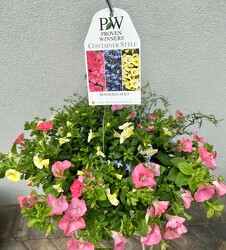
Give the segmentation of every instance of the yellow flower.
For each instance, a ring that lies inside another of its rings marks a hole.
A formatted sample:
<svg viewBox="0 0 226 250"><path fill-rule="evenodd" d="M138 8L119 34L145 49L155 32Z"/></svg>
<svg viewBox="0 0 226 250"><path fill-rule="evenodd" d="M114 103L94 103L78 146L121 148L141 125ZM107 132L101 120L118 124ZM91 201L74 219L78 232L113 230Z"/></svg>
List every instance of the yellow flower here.
<svg viewBox="0 0 226 250"><path fill-rule="evenodd" d="M63 130L63 129L64 128L60 127L57 132L56 135L60 136L61 134L62 136Z"/></svg>
<svg viewBox="0 0 226 250"><path fill-rule="evenodd" d="M78 170L77 173L77 175L83 175L81 176L85 175L85 172Z"/></svg>
<svg viewBox="0 0 226 250"><path fill-rule="evenodd" d="M105 155L102 151L101 151L99 146L97 147L97 151L96 155L99 156L103 157L104 159Z"/></svg>
<svg viewBox="0 0 226 250"><path fill-rule="evenodd" d="M44 148L44 144L42 140L38 142L40 146Z"/></svg>
<svg viewBox="0 0 226 250"><path fill-rule="evenodd" d="M134 89L139 89L140 85L140 83L138 79L135 79L131 80L132 85Z"/></svg>
<svg viewBox="0 0 226 250"><path fill-rule="evenodd" d="M135 66L139 66L139 61L140 63L139 58L133 58L133 65Z"/></svg>
<svg viewBox="0 0 226 250"><path fill-rule="evenodd" d="M66 136L67 137L73 137L72 133L68 132Z"/></svg>
<svg viewBox="0 0 226 250"><path fill-rule="evenodd" d="M46 168L50 167L49 166L49 159L45 159L40 163Z"/></svg>
<svg viewBox="0 0 226 250"><path fill-rule="evenodd" d="M118 174L115 174L116 178L120 180L122 179L122 175Z"/></svg>
<svg viewBox="0 0 226 250"><path fill-rule="evenodd" d="M5 177L6 175L7 179L14 182L18 182L20 180L21 174L21 173L13 169L10 169L5 172Z"/></svg>
<svg viewBox="0 0 226 250"><path fill-rule="evenodd" d="M126 63L129 64L133 62L133 60L132 56L128 55L127 55L123 58Z"/></svg>
<svg viewBox="0 0 226 250"><path fill-rule="evenodd" d="M59 192L64 192L64 191L60 184L55 184L57 185L53 185L53 188L57 190Z"/></svg>
<svg viewBox="0 0 226 250"><path fill-rule="evenodd" d="M46 159L42 160L44 159L37 157L39 156L34 156L33 159L34 164L37 168L42 169L43 167L48 168L49 166L49 159Z"/></svg>
<svg viewBox="0 0 226 250"><path fill-rule="evenodd" d="M133 66L132 64L125 64L124 66L124 70L123 75L127 73L124 71L130 72Z"/></svg>
<svg viewBox="0 0 226 250"><path fill-rule="evenodd" d="M129 81L128 82L127 81L125 85L126 89L131 90L133 86L132 87L132 83L133 82Z"/></svg>
<svg viewBox="0 0 226 250"><path fill-rule="evenodd" d="M158 151L158 149L153 149L152 145L150 144L146 145L149 147L145 149L142 149L141 145L138 146L138 150L141 155L150 155L151 156L157 153Z"/></svg>
<svg viewBox="0 0 226 250"><path fill-rule="evenodd" d="M118 138L120 138L120 134L118 132L114 131L113 137Z"/></svg>
<svg viewBox="0 0 226 250"><path fill-rule="evenodd" d="M133 58L139 58L139 54L137 53L135 53L131 56L133 56Z"/></svg>
<svg viewBox="0 0 226 250"><path fill-rule="evenodd" d="M72 122L68 121L67 120L66 124L68 128L72 128L74 124Z"/></svg>
<svg viewBox="0 0 226 250"><path fill-rule="evenodd" d="M137 68L132 68L131 70L131 74L134 76L138 76L139 74L139 72Z"/></svg>
<svg viewBox="0 0 226 250"><path fill-rule="evenodd" d="M90 129L90 132L89 132L87 141L89 142L94 138L97 136L92 132L92 129Z"/></svg>
<svg viewBox="0 0 226 250"><path fill-rule="evenodd" d="M125 128L121 134L120 137L120 144L121 144L128 138L135 133L134 132L133 129L135 128L132 126L129 127Z"/></svg>
<svg viewBox="0 0 226 250"><path fill-rule="evenodd" d="M61 145L70 141L70 139L64 138L60 138L59 141L60 146Z"/></svg>
<svg viewBox="0 0 226 250"><path fill-rule="evenodd" d="M14 154L10 153L8 155L8 159L11 160L13 155Z"/></svg>
<svg viewBox="0 0 226 250"><path fill-rule="evenodd" d="M132 123L131 122L127 122L117 128L121 129L119 130L122 130L129 127Z"/></svg>
<svg viewBox="0 0 226 250"><path fill-rule="evenodd" d="M164 134L170 136L171 138L172 134L169 130L168 128L164 127L163 128Z"/></svg>
<svg viewBox="0 0 226 250"><path fill-rule="evenodd" d="M117 206L119 204L119 200L117 198L117 194L116 193L112 194L110 193L110 189L108 188L107 187L106 192L108 199L112 205Z"/></svg>

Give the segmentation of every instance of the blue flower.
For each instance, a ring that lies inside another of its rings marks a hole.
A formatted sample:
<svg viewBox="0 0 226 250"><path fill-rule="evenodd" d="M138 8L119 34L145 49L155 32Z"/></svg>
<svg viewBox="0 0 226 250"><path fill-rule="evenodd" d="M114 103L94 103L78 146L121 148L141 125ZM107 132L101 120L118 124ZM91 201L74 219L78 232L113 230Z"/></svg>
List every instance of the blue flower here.
<svg viewBox="0 0 226 250"><path fill-rule="evenodd" d="M120 161L115 160L114 162L117 167L119 168L123 166L122 162Z"/></svg>
<svg viewBox="0 0 226 250"><path fill-rule="evenodd" d="M125 164L126 166L126 171L131 172L131 165L127 164Z"/></svg>
<svg viewBox="0 0 226 250"><path fill-rule="evenodd" d="M109 91L121 91L122 89L122 74L121 57L122 53L121 50L105 50L104 53L105 62L105 66L106 86L106 90Z"/></svg>

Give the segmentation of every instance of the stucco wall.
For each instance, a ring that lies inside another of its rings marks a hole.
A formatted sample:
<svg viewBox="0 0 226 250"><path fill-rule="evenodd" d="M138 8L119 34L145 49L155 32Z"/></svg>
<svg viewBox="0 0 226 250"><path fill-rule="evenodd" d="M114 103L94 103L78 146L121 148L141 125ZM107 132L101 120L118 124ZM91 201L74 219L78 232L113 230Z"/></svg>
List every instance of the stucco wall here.
<svg viewBox="0 0 226 250"><path fill-rule="evenodd" d="M64 98L77 91L82 94L86 93L85 67L84 60L83 43L93 15L99 10L107 7L106 2L98 0L89 1L81 0L14 0L0 0L0 112L1 116L0 129L0 151L7 152L15 138L22 132L24 122L31 119L36 115L48 117L51 115L49 110L50 106L61 107ZM142 44L142 77L143 83L150 82L153 90L168 97L171 104L172 114L176 108L182 110L201 111L205 113L214 114L218 117L224 119L218 128L211 125L204 124L201 135L214 144L218 154L218 162L219 168L217 172L226 176L226 53L226 0L137 0L112 1L113 6L126 10L130 15L135 26L140 36ZM27 193L28 189L23 182L13 184L7 180L0 180L0 204L15 203L17 195Z"/></svg>

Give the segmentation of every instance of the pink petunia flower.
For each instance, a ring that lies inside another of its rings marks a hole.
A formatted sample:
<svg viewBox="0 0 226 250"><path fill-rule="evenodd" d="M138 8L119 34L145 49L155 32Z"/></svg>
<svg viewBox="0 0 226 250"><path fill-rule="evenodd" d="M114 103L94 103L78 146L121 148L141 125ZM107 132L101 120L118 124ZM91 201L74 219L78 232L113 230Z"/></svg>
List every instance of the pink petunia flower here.
<svg viewBox="0 0 226 250"><path fill-rule="evenodd" d="M156 128L153 126L149 126L145 129L149 132L150 132L154 130Z"/></svg>
<svg viewBox="0 0 226 250"><path fill-rule="evenodd" d="M93 83L99 83L100 79L101 79L101 75L99 71L91 71L93 72L89 72L89 81Z"/></svg>
<svg viewBox="0 0 226 250"><path fill-rule="evenodd" d="M193 152L192 143L189 138L185 139L183 137L182 144L183 148L182 146L182 151L187 152L191 152L189 153Z"/></svg>
<svg viewBox="0 0 226 250"><path fill-rule="evenodd" d="M134 112L132 112L129 116L130 120L131 119L136 117L136 113Z"/></svg>
<svg viewBox="0 0 226 250"><path fill-rule="evenodd" d="M59 161L55 162L52 166L52 171L54 176L58 178L62 178L64 174L64 171L69 168L70 168L71 164L71 162L67 160L62 161L64 162Z"/></svg>
<svg viewBox="0 0 226 250"><path fill-rule="evenodd" d="M154 200L152 204L152 205L147 208L147 213L146 218L150 217L151 218L155 216L159 216L160 217L168 208L170 203L168 202L170 201L162 201Z"/></svg>
<svg viewBox="0 0 226 250"><path fill-rule="evenodd" d="M198 142L205 143L205 141L203 137L199 137L197 132L194 132L193 135L194 141Z"/></svg>
<svg viewBox="0 0 226 250"><path fill-rule="evenodd" d="M153 231L152 229L149 225L148 228L148 232L146 236L147 237L142 237L140 238L140 242L148 246L160 244L158 243L161 241L162 237L160 230L157 224L156 225L155 223Z"/></svg>
<svg viewBox="0 0 226 250"><path fill-rule="evenodd" d="M151 218L155 217L155 210L154 206L149 206L147 209L147 210L145 217L147 223L150 217Z"/></svg>
<svg viewBox="0 0 226 250"><path fill-rule="evenodd" d="M51 216L56 215L60 215L65 211L68 209L68 203L66 199L66 196L60 196L59 198L55 198L51 193L49 193L46 200L48 205L48 206L52 207L52 210L50 214L49 215Z"/></svg>
<svg viewBox="0 0 226 250"><path fill-rule="evenodd" d="M160 217L168 208L170 203L168 202L170 201L162 201L154 200L152 204L155 209L155 216L159 216Z"/></svg>
<svg viewBox="0 0 226 250"><path fill-rule="evenodd" d="M178 234L178 233L175 229L167 228L168 229L164 228L164 231L163 236L166 240L170 240L178 238L180 238L181 234Z"/></svg>
<svg viewBox="0 0 226 250"><path fill-rule="evenodd" d="M127 242L127 240L124 236L117 232L113 231L112 232L112 237L114 240L114 250L124 250L126 242Z"/></svg>
<svg viewBox="0 0 226 250"><path fill-rule="evenodd" d="M77 198L72 198L68 208L66 212L64 213L67 213L72 212L75 216L79 217L84 215L87 210L86 204L84 200L80 200Z"/></svg>
<svg viewBox="0 0 226 250"><path fill-rule="evenodd" d="M194 200L194 198L192 196L190 191L188 190L183 190L183 194L182 192L181 197L183 201L184 206L186 209L190 208L192 200L193 202Z"/></svg>
<svg viewBox="0 0 226 250"><path fill-rule="evenodd" d="M32 194L33 195L27 196L18 196L18 201L20 205L20 208L24 208L27 207L31 209L32 209L37 202L37 198L36 196Z"/></svg>
<svg viewBox="0 0 226 250"><path fill-rule="evenodd" d="M198 148L200 156L199 159L199 161L202 161L203 165L212 170L215 170L217 168L216 159L215 161L216 157L216 152L208 152L205 147L200 147Z"/></svg>
<svg viewBox="0 0 226 250"><path fill-rule="evenodd" d="M95 51L87 51L87 55L88 69L91 71L95 71L93 70L97 71L101 72L101 71L104 67L104 56L103 52L98 52L98 53Z"/></svg>
<svg viewBox="0 0 226 250"><path fill-rule="evenodd" d="M59 228L63 230L64 230L64 236L70 236L76 231L82 229L84 229L86 225L84 220L83 217L79 217L75 216L75 214L71 211L67 213L66 213L60 220L58 224Z"/></svg>
<svg viewBox="0 0 226 250"><path fill-rule="evenodd" d="M26 196L18 196L18 198L17 198L20 205L20 208L26 207L27 202L28 200Z"/></svg>
<svg viewBox="0 0 226 250"><path fill-rule="evenodd" d="M226 185L223 184L225 183L218 181L213 181L213 185L214 184L216 188L216 192L218 195L219 196L225 195L226 193Z"/></svg>
<svg viewBox="0 0 226 250"><path fill-rule="evenodd" d="M144 167L142 163L139 163L134 169L132 173L132 177L133 183L134 183L136 188L140 188L147 187L151 188L156 185L156 181L154 179L154 175L151 170Z"/></svg>
<svg viewBox="0 0 226 250"><path fill-rule="evenodd" d="M91 92L102 92L103 91L103 87L104 86L100 85L89 84L89 88Z"/></svg>
<svg viewBox="0 0 226 250"><path fill-rule="evenodd" d="M23 142L24 140L24 133L21 133L16 139L14 142L14 144L19 144Z"/></svg>
<svg viewBox="0 0 226 250"><path fill-rule="evenodd" d="M164 238L169 240L173 239L178 238L183 234L187 232L187 229L183 224L185 220L186 219L182 217L169 215L167 213L166 217L168 221L164 229L164 235L163 233Z"/></svg>
<svg viewBox="0 0 226 250"><path fill-rule="evenodd" d="M150 114L150 116L149 114L147 118L149 119L156 120L157 118L158 117L154 114Z"/></svg>
<svg viewBox="0 0 226 250"><path fill-rule="evenodd" d="M143 128L142 124L140 122L139 124L138 122L137 127Z"/></svg>
<svg viewBox="0 0 226 250"><path fill-rule="evenodd" d="M112 113L113 112L119 110L121 110L125 107L122 105L112 105L111 108Z"/></svg>
<svg viewBox="0 0 226 250"><path fill-rule="evenodd" d="M177 216L173 216L173 215L166 214L166 216L167 220L168 220L166 224L166 228L176 228L185 222L185 218Z"/></svg>
<svg viewBox="0 0 226 250"><path fill-rule="evenodd" d="M68 240L67 245L67 249L70 250L94 250L94 245L88 242L81 240L77 240L73 238L72 238Z"/></svg>
<svg viewBox="0 0 226 250"><path fill-rule="evenodd" d="M160 176L160 165L155 163L149 162L148 161L147 166L154 174L154 176Z"/></svg>
<svg viewBox="0 0 226 250"><path fill-rule="evenodd" d="M38 125L37 126L36 128L39 130L43 131L47 131L46 132L52 129L53 127L53 123L49 121L50 122L42 122Z"/></svg>
<svg viewBox="0 0 226 250"><path fill-rule="evenodd" d="M176 114L175 115L177 120L183 120L184 118L183 114L180 110L176 110Z"/></svg>
<svg viewBox="0 0 226 250"><path fill-rule="evenodd" d="M207 184L209 185L199 187L197 191L195 192L194 197L197 202L202 202L206 200L209 200L213 195L216 187L214 186L216 185L211 185Z"/></svg>
<svg viewBox="0 0 226 250"><path fill-rule="evenodd" d="M76 181L75 179L70 187L71 193L73 198L78 197L80 197L82 194L83 184L84 186L83 182L79 181L77 178Z"/></svg>

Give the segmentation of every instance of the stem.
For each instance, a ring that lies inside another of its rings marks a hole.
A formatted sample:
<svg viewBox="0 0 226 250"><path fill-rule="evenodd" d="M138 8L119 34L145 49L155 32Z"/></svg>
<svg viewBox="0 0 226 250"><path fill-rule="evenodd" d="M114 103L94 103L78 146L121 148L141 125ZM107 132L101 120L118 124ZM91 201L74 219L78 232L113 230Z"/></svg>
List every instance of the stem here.
<svg viewBox="0 0 226 250"><path fill-rule="evenodd" d="M142 242L142 250L145 250L145 246Z"/></svg>
<svg viewBox="0 0 226 250"><path fill-rule="evenodd" d="M149 250L154 250L154 245L151 245Z"/></svg>

